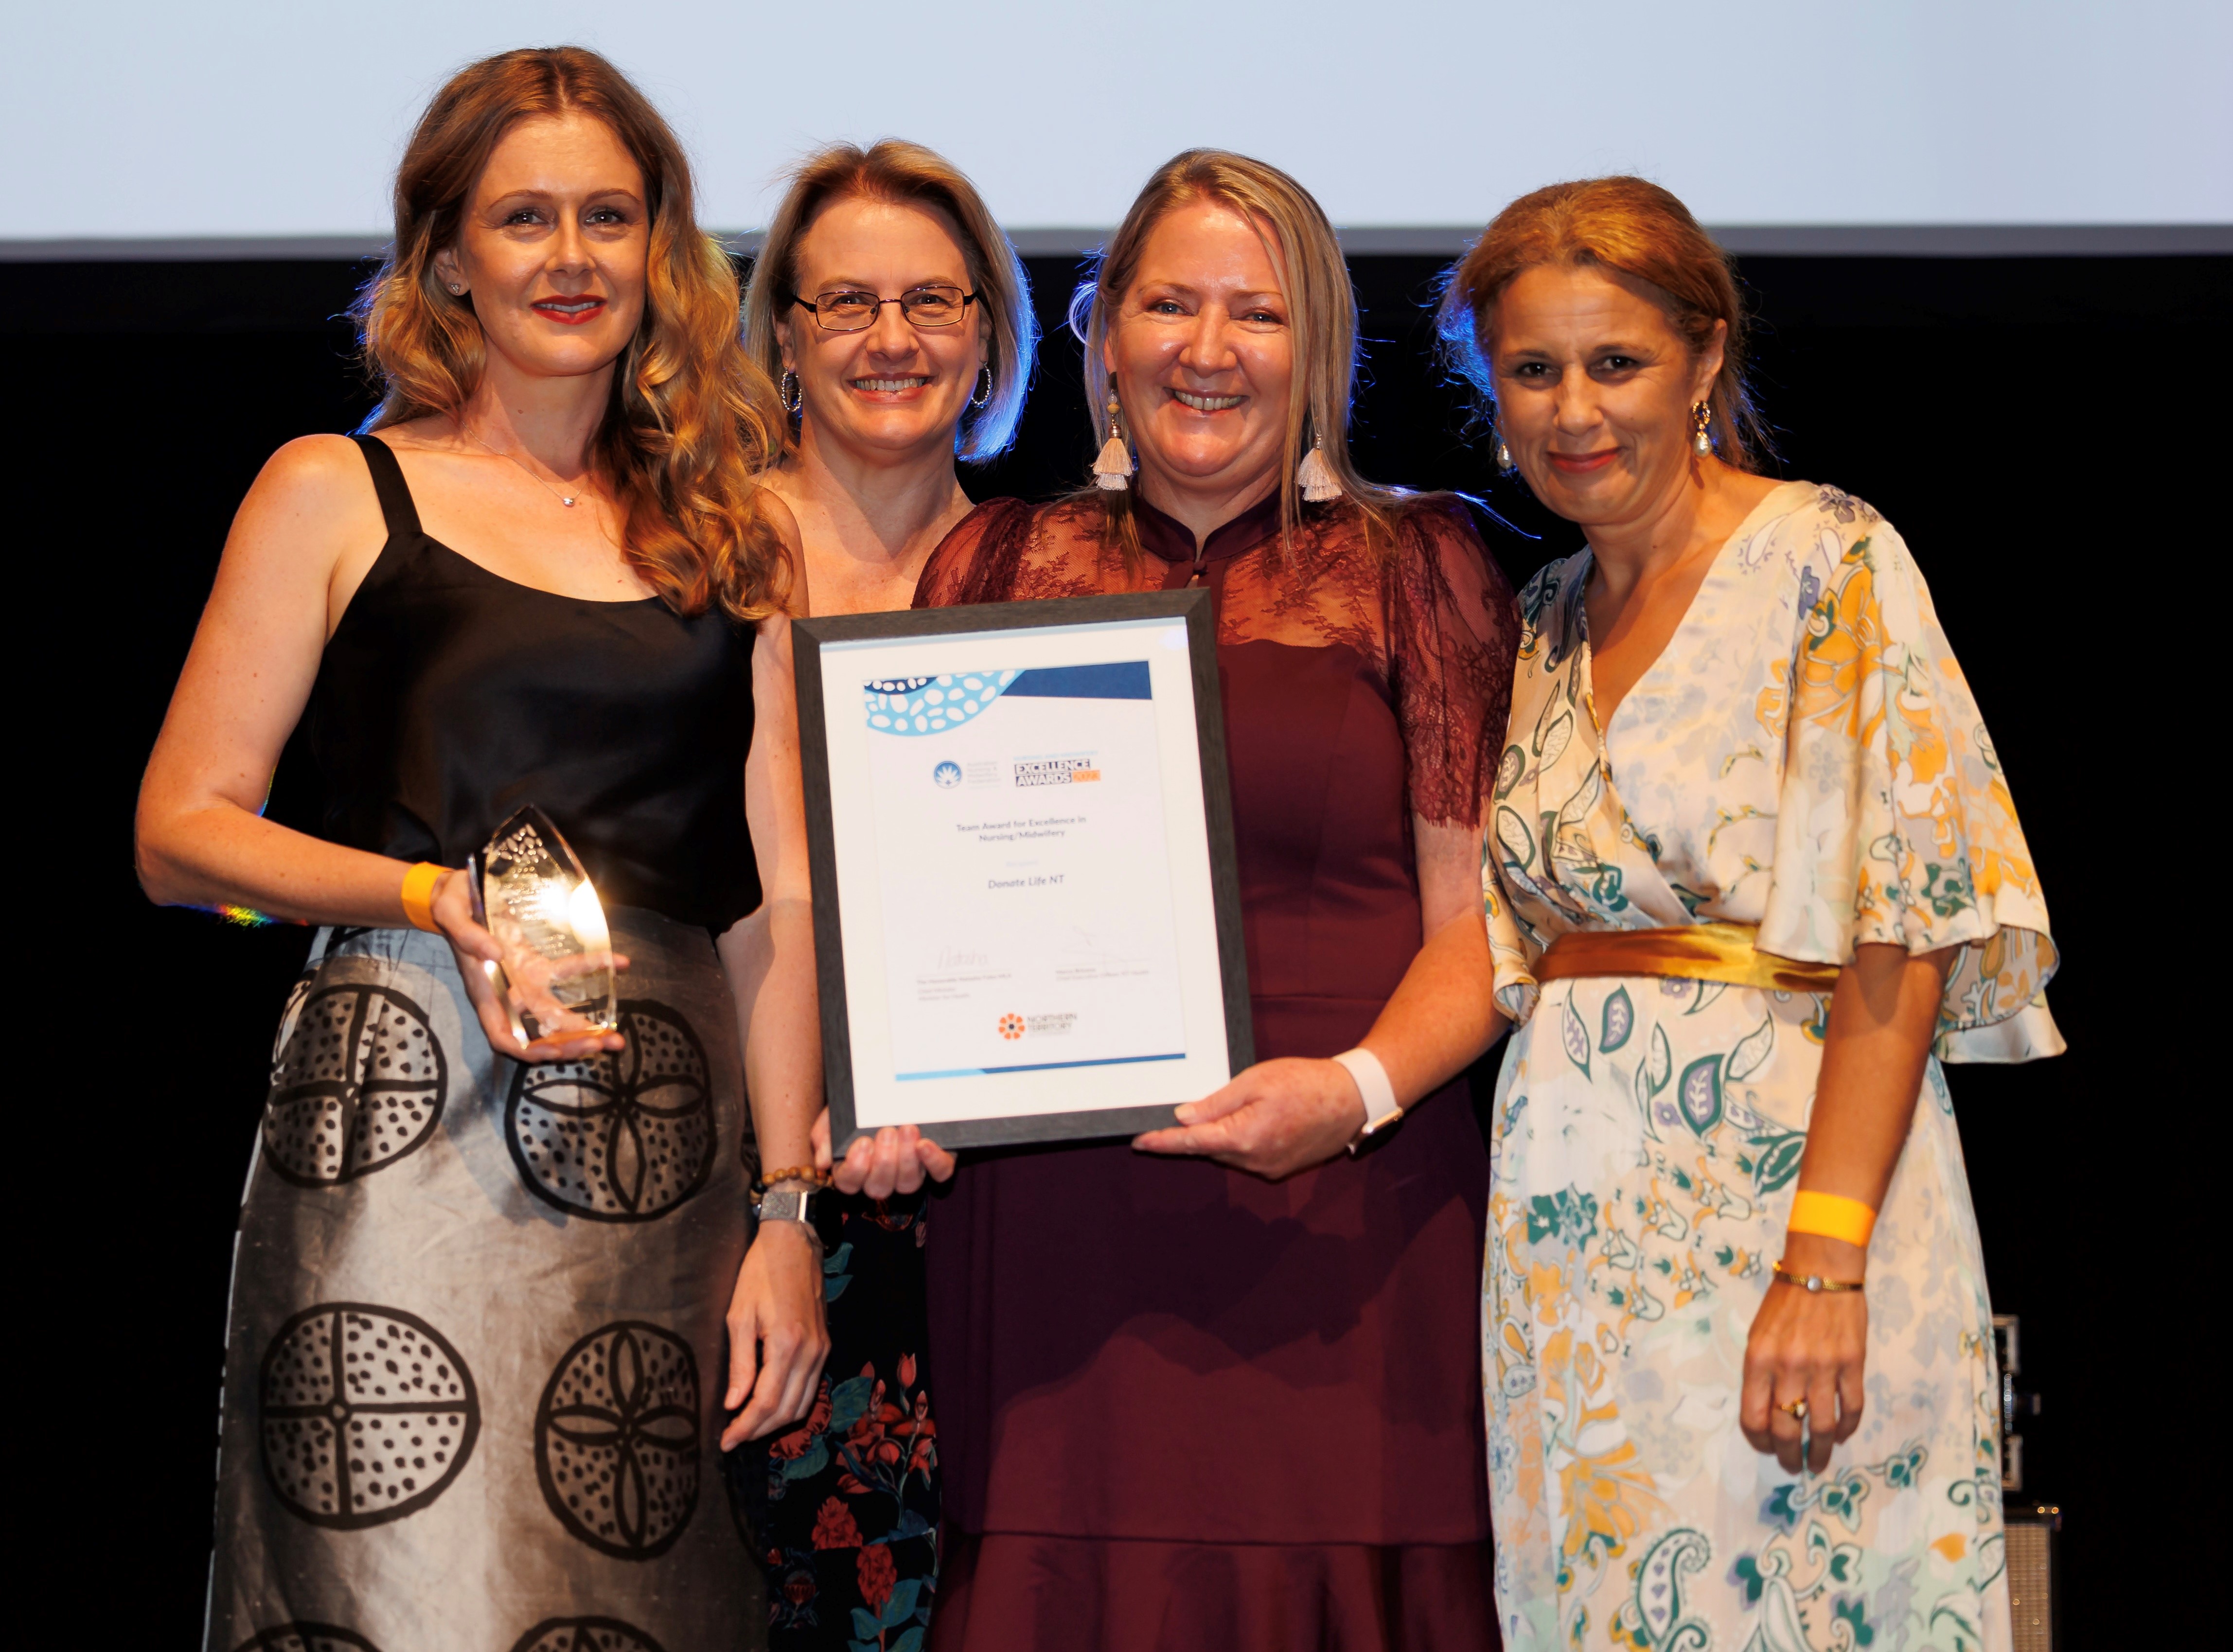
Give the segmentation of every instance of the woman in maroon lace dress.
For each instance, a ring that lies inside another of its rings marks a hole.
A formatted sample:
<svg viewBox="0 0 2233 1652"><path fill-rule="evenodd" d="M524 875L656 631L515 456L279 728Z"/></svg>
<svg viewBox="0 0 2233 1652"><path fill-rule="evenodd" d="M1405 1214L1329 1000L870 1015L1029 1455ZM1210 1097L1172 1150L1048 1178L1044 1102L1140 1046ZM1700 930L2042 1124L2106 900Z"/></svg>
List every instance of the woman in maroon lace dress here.
<svg viewBox="0 0 2233 1652"><path fill-rule="evenodd" d="M931 1350L947 1472L945 1571L934 1648L1478 1648L1494 1644L1475 1319L1488 1166L1457 1076L1498 1032L1478 897L1481 797L1506 713L1516 631L1512 595L1456 503L1376 489L1357 477L1345 451L1356 305L1332 232L1314 200L1284 173L1232 154L1191 151L1154 177L1111 244L1085 308L1088 365L1110 392L1099 490L1037 510L1007 500L980 507L931 557L918 606L1207 585L1215 604L1257 1048L1267 1059L1140 1141L970 1157L930 1215Z"/></svg>

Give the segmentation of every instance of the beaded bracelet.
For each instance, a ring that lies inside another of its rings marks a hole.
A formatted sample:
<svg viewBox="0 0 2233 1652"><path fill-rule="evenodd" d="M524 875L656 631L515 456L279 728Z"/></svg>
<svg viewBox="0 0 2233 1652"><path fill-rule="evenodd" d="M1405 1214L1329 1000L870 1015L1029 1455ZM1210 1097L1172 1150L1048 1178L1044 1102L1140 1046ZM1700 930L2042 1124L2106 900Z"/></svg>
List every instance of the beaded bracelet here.
<svg viewBox="0 0 2233 1652"><path fill-rule="evenodd" d="M818 1187L830 1185L831 1176L811 1165L798 1167L781 1167L765 1173L752 1182L752 1187L754 1195L762 1194L777 1183L797 1180L807 1181Z"/></svg>

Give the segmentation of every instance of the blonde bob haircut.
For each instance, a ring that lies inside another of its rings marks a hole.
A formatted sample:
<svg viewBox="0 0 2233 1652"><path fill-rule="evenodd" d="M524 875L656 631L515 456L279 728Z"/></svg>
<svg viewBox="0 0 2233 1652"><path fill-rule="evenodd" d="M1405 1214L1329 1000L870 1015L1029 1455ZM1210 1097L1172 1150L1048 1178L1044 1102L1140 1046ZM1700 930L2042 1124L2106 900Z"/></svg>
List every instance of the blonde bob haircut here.
<svg viewBox="0 0 2233 1652"><path fill-rule="evenodd" d="M1709 393L1709 433L1717 457L1739 470L1749 470L1774 450L1747 385L1748 322L1732 262L1675 194L1639 177L1619 175L1551 185L1517 198L1501 211L1449 273L1436 320L1446 360L1473 385L1493 421L1496 384L1488 350L1496 303L1509 283L1527 269L1541 265L1609 270L1641 283L1695 357L1709 345L1716 321L1727 323L1722 365Z"/></svg>
<svg viewBox="0 0 2233 1652"><path fill-rule="evenodd" d="M1256 225L1279 270L1294 356L1280 485L1282 541L1300 518L1301 503L1297 472L1304 455L1316 444L1345 496L1364 511L1369 530L1387 525L1388 513L1411 495L1367 482L1358 474L1348 447L1348 429L1357 367L1357 303L1349 270L1331 224L1315 198L1290 175L1264 162L1224 150L1182 151L1153 173L1104 250L1093 275L1075 291L1069 323L1084 344L1087 406L1095 449L1107 434L1103 410L1109 393L1103 349L1136 278L1149 237L1170 211L1200 200L1228 206ZM1109 511L1108 537L1131 557L1140 550L1133 491L1088 488L1076 497L1099 499Z"/></svg>
<svg viewBox="0 0 2233 1652"><path fill-rule="evenodd" d="M967 409L957 428L956 457L973 465L989 461L1010 446L1020 421L1036 357L1038 331L1026 273L1016 251L965 174L938 153L914 142L886 137L866 149L850 143L833 143L806 156L788 174L785 192L758 254L747 287L745 309L745 348L771 382L783 374L777 326L798 294L799 243L823 207L838 200L857 198L933 209L953 229L990 336L987 354L993 388L982 406ZM787 416L782 426L788 439L792 433Z"/></svg>
<svg viewBox="0 0 2233 1652"><path fill-rule="evenodd" d="M611 400L590 456L622 512L623 551L632 567L675 612L694 616L716 605L738 622L753 622L780 606L789 582L784 543L761 509L756 475L780 449L781 411L771 382L745 354L738 333L738 284L727 255L695 225L692 172L678 140L648 101L604 57L578 46L513 50L467 65L439 91L414 128L395 177L394 244L354 308L364 363L384 393L364 431L428 416L458 417L484 371L486 344L469 295L452 296L435 273L435 254L456 243L473 187L499 141L520 120L582 112L604 122L642 170L650 221L646 305L638 331L615 365Z"/></svg>

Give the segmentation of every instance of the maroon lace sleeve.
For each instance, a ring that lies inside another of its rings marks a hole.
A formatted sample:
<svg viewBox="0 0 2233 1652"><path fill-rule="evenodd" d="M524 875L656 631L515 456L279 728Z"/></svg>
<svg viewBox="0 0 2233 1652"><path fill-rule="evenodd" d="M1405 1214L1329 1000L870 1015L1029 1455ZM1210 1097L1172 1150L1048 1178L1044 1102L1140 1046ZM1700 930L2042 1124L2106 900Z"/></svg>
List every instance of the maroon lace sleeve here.
<svg viewBox="0 0 2233 1652"><path fill-rule="evenodd" d="M1436 824L1478 825L1508 718L1519 631L1515 595L1458 500L1426 500L1405 512L1399 524L1400 550L1388 565L1386 603L1390 678L1406 746L1411 810L1422 819Z"/></svg>
<svg viewBox="0 0 2233 1652"><path fill-rule="evenodd" d="M920 577L912 606L918 609L1013 601L1023 550L1032 537L1034 508L1015 498L998 498L980 504L951 530L933 552Z"/></svg>

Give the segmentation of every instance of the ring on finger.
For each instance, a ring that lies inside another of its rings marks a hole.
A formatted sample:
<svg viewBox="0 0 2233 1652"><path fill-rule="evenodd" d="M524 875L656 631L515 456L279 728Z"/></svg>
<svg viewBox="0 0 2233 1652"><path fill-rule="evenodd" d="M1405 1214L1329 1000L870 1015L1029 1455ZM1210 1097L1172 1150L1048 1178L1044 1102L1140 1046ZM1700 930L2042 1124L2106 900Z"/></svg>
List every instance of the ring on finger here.
<svg viewBox="0 0 2233 1652"><path fill-rule="evenodd" d="M1778 1406L1777 1409L1789 1415L1798 1421L1804 1422L1809 1415L1808 1401L1801 1397Z"/></svg>

